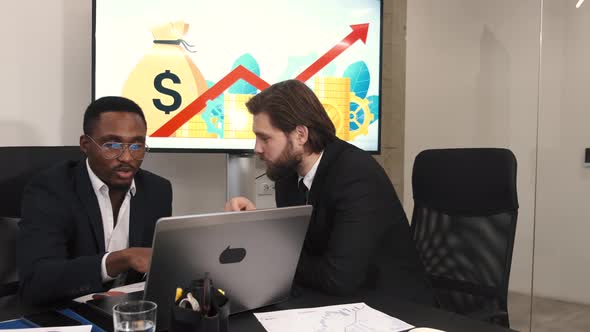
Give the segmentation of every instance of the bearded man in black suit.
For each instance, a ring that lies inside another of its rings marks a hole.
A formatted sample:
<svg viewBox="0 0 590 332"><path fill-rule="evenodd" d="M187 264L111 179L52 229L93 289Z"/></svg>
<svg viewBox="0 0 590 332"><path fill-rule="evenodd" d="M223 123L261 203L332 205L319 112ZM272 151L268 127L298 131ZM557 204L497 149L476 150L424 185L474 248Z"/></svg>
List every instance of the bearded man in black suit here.
<svg viewBox="0 0 590 332"><path fill-rule="evenodd" d="M342 295L355 294L373 290L388 294L397 298L430 305L434 303L432 292L427 282L424 270L410 235L408 221L392 184L383 169L370 154L336 137L334 126L318 98L304 83L296 80L289 80L272 85L252 98L246 104L253 117L253 130L256 136L255 153L266 162L268 178L275 181L277 207L311 204L314 208L295 276L294 283L330 294ZM225 210L232 211L256 209L255 205L245 197L235 197L226 203Z"/></svg>

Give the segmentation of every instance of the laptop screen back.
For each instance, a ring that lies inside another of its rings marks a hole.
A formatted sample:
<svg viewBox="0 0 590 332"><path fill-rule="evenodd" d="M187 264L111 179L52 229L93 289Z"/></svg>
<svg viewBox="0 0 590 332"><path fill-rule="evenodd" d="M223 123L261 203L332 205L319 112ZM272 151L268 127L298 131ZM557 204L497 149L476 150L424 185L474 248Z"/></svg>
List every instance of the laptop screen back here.
<svg viewBox="0 0 590 332"><path fill-rule="evenodd" d="M153 242L153 255L145 292L145 299L155 301L158 305L157 329L167 328L176 287L185 287L193 280L202 278L205 272L209 272L216 288L223 289L230 301L230 312L234 313L257 308L286 300L289 294L312 211L312 206L302 206L284 208L163 218L158 221Z"/></svg>

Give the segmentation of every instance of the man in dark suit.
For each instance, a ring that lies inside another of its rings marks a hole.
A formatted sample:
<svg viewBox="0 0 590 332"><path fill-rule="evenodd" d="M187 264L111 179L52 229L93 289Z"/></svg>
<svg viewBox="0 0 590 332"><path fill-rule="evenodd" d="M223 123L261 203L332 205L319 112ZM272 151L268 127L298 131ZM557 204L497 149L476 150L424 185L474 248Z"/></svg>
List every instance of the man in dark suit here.
<svg viewBox="0 0 590 332"><path fill-rule="evenodd" d="M269 178L275 181L277 207L311 204L314 208L295 277L296 283L332 294L352 294L371 289L384 292L398 298L433 305L432 293L427 284L424 270L410 236L407 219L392 184L381 166L367 153L337 138L334 126L320 102L311 90L302 82L291 80L273 85L252 98L246 105L254 117L253 129L256 136L255 152L265 161ZM237 197L226 203L226 210L247 210L256 208L253 203L243 197Z"/></svg>
<svg viewBox="0 0 590 332"><path fill-rule="evenodd" d="M103 291L114 285L139 281L148 270L151 257L151 245L155 224L158 218L171 215L172 189L169 181L139 168L147 151L145 143L147 126L144 115L140 107L132 101L121 97L103 97L91 103L84 114L83 134L80 138L80 149L88 156L84 160L60 164L38 175L29 184L24 191L17 257L20 280L20 295L25 303L44 304L77 297L84 294Z"/></svg>

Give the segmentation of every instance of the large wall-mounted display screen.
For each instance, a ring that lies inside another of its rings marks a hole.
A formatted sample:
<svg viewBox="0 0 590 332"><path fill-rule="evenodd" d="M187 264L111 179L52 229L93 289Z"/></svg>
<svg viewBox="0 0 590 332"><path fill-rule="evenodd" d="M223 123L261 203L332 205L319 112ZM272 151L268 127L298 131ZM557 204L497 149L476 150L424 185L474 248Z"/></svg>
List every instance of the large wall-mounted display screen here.
<svg viewBox="0 0 590 332"><path fill-rule="evenodd" d="M338 136L365 150L374 152L379 150L381 36L382 2L377 0L251 0L247 1L189 0L100 0L94 2L94 98L110 95L121 95L136 101L144 110L148 125L148 144L150 148L165 151L195 150L212 151L253 151L252 117L244 106L247 100L271 84L288 79L298 79L305 82L317 95L336 126Z"/></svg>

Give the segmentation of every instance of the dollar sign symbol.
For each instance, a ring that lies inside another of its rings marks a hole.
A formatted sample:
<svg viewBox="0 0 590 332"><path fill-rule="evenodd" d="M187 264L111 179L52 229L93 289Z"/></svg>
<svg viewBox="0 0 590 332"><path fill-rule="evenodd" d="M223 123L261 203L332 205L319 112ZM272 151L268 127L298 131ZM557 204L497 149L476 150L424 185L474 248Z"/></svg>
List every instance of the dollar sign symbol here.
<svg viewBox="0 0 590 332"><path fill-rule="evenodd" d="M163 94L171 96L173 99L173 103L170 105L165 105L158 99L152 99L154 106L158 109L162 111L166 114L169 114L179 108L182 102L182 97L177 91L167 88L162 85L162 81L167 79L171 80L175 84L180 84L181 82L178 76L170 72L170 70L166 70L158 75L154 78L154 88L159 92Z"/></svg>

